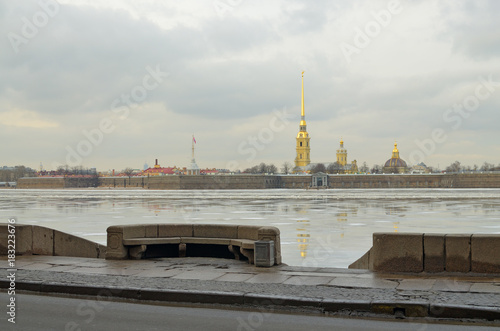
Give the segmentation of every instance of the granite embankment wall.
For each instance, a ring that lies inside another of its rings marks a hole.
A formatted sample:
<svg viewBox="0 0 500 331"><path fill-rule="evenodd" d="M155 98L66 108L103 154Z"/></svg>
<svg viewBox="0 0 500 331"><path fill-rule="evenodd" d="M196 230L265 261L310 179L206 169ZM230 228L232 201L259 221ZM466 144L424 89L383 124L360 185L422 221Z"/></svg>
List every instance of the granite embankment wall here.
<svg viewBox="0 0 500 331"><path fill-rule="evenodd" d="M66 177L67 178L59 177L30 177L28 178L20 178L17 183L18 188L45 189L77 188L81 188L96 187L99 185L99 179L95 178L82 178L74 177L76 178Z"/></svg>
<svg viewBox="0 0 500 331"><path fill-rule="evenodd" d="M40 226L16 224L11 225L5 224L0 224L0 256L8 255L9 251L13 246L8 246L13 243L10 239L14 237L9 237L10 234L15 236L15 249L16 255L38 255L61 256L99 258L105 258L106 246L69 234L56 230Z"/></svg>
<svg viewBox="0 0 500 331"><path fill-rule="evenodd" d="M256 189L279 188L294 188L298 189L310 187L312 180L310 175L207 175L190 176L183 175L179 176L129 177L100 177L98 187L121 188L139 188L173 190L178 189ZM479 174L398 174L364 175L329 175L328 187L336 189L349 188L500 188L500 173L481 173ZM63 188L96 187L96 179L88 178L21 178L18 183L17 188Z"/></svg>
<svg viewBox="0 0 500 331"><path fill-rule="evenodd" d="M377 272L409 272L413 273L430 272L491 273L500 274L500 235L496 234L443 234L421 233L373 233L373 247L364 255L348 267L354 269L366 269Z"/></svg>

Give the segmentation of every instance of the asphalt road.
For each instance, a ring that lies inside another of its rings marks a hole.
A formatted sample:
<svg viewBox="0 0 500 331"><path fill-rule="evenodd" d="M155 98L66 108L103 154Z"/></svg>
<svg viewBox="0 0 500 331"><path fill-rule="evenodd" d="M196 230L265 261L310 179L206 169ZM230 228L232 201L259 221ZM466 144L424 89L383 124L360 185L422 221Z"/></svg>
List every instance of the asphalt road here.
<svg viewBox="0 0 500 331"><path fill-rule="evenodd" d="M103 301L61 297L36 295L16 294L16 324L8 322L7 307L9 296L3 291L0 295L0 305L4 311L0 320L0 330L21 330L25 331L60 330L70 331L85 330L104 330L108 331L119 330L198 330L202 331L221 330L247 331L260 330L271 330L276 331L287 330L355 330L415 330L426 331L437 330L441 331L452 330L494 330L499 328L494 328L465 325L432 324L345 318L284 314L254 311L227 310L203 308L176 307L135 303Z"/></svg>

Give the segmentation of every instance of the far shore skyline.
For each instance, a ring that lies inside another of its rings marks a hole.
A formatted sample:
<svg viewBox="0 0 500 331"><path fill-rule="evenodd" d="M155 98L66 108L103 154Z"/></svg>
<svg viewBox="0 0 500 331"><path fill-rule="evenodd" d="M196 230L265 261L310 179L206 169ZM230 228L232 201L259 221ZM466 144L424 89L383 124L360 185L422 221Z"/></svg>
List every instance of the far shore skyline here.
<svg viewBox="0 0 500 331"><path fill-rule="evenodd" d="M222 9L211 2L193 0L188 3L121 0L101 1L31 0L0 3L1 22L5 32L1 40L0 68L3 78L0 84L0 165L12 166L23 165L38 169L41 162L47 170L66 165L100 169L141 168L157 159L164 166L184 167L190 165L192 134L196 139L196 162L200 168L243 170L263 162L281 167L284 162L294 163L301 110L301 74L304 70L304 102L312 163L334 162L341 137L348 152L348 161L357 160L358 164L381 165L390 157L394 142L398 143L400 155L410 166L421 162L441 170L458 160L463 166L480 167L485 163L500 165L500 71L500 43L497 19L500 3L496 0L420 2L401 0L307 2L303 1L235 2Z"/></svg>

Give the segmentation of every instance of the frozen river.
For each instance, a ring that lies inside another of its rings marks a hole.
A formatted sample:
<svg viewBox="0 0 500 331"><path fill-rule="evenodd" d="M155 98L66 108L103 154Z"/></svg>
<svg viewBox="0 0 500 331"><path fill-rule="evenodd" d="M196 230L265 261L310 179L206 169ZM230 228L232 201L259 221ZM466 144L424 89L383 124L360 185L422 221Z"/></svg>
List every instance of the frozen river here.
<svg viewBox="0 0 500 331"><path fill-rule="evenodd" d="M5 223L9 217L16 217L18 223L42 225L106 244L106 229L109 225L143 223L204 223L270 225L278 227L281 232L283 262L289 265L319 267L346 267L371 248L373 232L481 233L500 233L500 189L378 189L310 190L228 190L206 191L107 190L103 189L83 190L14 190L0 190L0 222Z"/></svg>

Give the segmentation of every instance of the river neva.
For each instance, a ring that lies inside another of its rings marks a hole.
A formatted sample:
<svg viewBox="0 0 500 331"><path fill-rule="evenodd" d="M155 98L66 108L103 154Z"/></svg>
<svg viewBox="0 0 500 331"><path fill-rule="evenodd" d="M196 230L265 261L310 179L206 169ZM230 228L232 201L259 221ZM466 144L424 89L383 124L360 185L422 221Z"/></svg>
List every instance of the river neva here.
<svg viewBox="0 0 500 331"><path fill-rule="evenodd" d="M249 190L177 191L93 189L37 190L6 189L0 191L0 222L6 223L9 217L17 217L17 224L30 224L44 226L77 235L106 245L106 228L112 225L142 223L203 223L226 224L270 225L280 228L283 262L289 265L315 267L346 267L362 255L372 246L372 232L472 233L500 234L500 189L380 189L308 190Z"/></svg>

